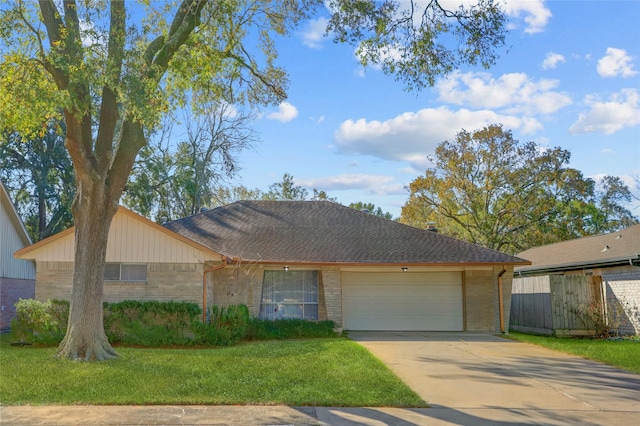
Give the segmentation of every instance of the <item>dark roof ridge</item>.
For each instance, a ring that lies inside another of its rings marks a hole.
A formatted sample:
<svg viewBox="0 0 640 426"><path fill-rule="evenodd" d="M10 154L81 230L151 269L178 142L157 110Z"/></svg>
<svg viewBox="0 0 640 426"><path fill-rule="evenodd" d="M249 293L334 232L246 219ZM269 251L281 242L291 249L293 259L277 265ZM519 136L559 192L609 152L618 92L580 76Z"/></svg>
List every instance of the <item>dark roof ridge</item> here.
<svg viewBox="0 0 640 426"><path fill-rule="evenodd" d="M417 264L528 264L525 260L451 237L384 218L328 200L242 200L165 224L170 229L230 258L256 262L279 261L295 263L396 264L408 263Z"/></svg>

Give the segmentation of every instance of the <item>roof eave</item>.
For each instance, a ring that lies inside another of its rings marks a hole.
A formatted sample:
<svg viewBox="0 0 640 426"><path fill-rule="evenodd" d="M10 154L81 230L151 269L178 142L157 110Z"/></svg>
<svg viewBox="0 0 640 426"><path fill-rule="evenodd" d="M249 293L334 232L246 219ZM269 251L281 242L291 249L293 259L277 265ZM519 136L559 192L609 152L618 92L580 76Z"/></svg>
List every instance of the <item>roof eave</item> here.
<svg viewBox="0 0 640 426"><path fill-rule="evenodd" d="M463 266L474 267L504 266L531 265L530 261L516 262L502 262L498 261L494 262L354 262L326 261L318 261L262 259L258 260L254 259L242 259L229 257L230 263L243 264L277 265L318 266L335 266L339 267L344 266L396 266L400 267L404 266L409 267L458 267Z"/></svg>
<svg viewBox="0 0 640 426"><path fill-rule="evenodd" d="M631 265L640 267L640 254L636 254L636 257L628 256L617 258L612 258L600 261L575 262L571 263L554 265L544 265L518 268L513 272L518 275L528 275L544 273L551 273L582 269L590 269L606 267Z"/></svg>

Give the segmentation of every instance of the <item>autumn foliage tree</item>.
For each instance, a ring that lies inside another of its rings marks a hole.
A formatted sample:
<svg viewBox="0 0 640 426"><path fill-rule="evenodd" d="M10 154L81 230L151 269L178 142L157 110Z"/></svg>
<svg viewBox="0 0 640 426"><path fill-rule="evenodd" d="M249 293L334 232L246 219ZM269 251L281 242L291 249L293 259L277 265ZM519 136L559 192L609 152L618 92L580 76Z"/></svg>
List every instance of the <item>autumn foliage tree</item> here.
<svg viewBox="0 0 640 426"><path fill-rule="evenodd" d="M69 320L66 334L57 352L60 357L84 360L102 360L118 356L104 334L102 308L105 256L110 225L136 158L163 115L190 99L195 110L206 100L213 99L231 104L274 104L286 97L287 80L285 71L276 65L275 36L284 36L325 2L318 0L279 1L265 0L185 0L173 2L140 1L44 0L37 2L17 0L0 4L0 105L0 130L9 129L26 134L32 133L62 108L66 128L65 143L75 170L76 193L72 208L75 226L75 263ZM384 71L404 81L409 89L433 84L435 77L451 71L461 64L493 65L496 49L504 45L504 16L496 1L481 0L471 7L447 10L437 0L429 1L422 10L414 1L330 0L325 11L330 16L329 27L337 41L358 44L362 63L380 63Z"/></svg>
<svg viewBox="0 0 640 426"><path fill-rule="evenodd" d="M401 222L424 228L430 223L436 224L440 232L489 248L514 254L531 247L596 233L598 223L606 222L613 226L634 223L633 216L616 201L627 194L618 180L608 177L604 182L606 198L599 197L595 190L597 184L591 179L585 178L580 171L569 167L570 152L560 148L544 148L533 142L521 142L513 138L512 132L499 125L492 125L472 132L461 130L454 140L440 143L431 159L434 165L410 184L410 198L402 209ZM600 213L605 214L604 205L617 216L608 215L608 221L599 217Z"/></svg>

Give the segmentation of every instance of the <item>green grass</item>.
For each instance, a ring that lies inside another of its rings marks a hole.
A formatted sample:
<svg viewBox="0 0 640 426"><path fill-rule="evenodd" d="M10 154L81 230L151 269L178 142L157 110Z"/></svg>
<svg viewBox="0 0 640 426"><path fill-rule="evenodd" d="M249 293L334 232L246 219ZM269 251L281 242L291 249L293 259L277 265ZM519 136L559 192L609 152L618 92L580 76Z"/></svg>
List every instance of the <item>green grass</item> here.
<svg viewBox="0 0 640 426"><path fill-rule="evenodd" d="M516 340L541 346L566 353L573 354L585 358L602 362L612 366L624 369L640 374L640 341L636 340L613 340L597 339L575 338L560 338L545 336L530 335L518 333L510 333L509 337Z"/></svg>
<svg viewBox="0 0 640 426"><path fill-rule="evenodd" d="M215 405L238 404L342 406L376 406L425 407L425 403L378 360L356 343L344 338L274 341L243 343L232 347L211 349L145 349L122 347L116 348L122 357L112 361L93 363L77 362L53 358L55 348L13 347L9 345L9 336L3 335L0 342L0 405L91 404L211 404Z"/></svg>

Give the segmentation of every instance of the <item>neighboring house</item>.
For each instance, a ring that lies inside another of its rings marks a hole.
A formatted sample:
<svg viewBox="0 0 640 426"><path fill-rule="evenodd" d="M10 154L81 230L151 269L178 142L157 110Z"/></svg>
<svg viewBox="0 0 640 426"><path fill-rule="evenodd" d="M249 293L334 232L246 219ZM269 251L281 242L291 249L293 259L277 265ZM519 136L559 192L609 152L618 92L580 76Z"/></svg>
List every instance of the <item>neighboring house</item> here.
<svg viewBox="0 0 640 426"><path fill-rule="evenodd" d="M0 182L0 314L0 330L6 330L10 328L12 320L15 316L15 303L21 298L26 299L34 297L35 287L35 267L32 261L14 259L13 252L31 244L30 238L2 182Z"/></svg>
<svg viewBox="0 0 640 426"><path fill-rule="evenodd" d="M508 330L511 287L514 266L529 264L521 259L428 231L411 227L327 201L242 201L159 226L121 207L116 215L110 232L104 294L105 300L142 299L195 301L202 306L246 304L252 315L263 318L301 318L311 320L333 320L339 328L358 330L491 331ZM73 257L73 234L51 238L17 253L22 258L36 259L37 268L37 298L69 298Z"/></svg>
<svg viewBox="0 0 640 426"><path fill-rule="evenodd" d="M640 330L640 224L619 231L607 234L586 237L533 248L520 253L518 257L531 261L531 266L516 266L513 294L512 308L516 309L518 305L517 299L531 293L548 294L550 290L548 285L534 290L531 286L525 287L526 277L552 276L557 281L559 275L567 277L584 276L593 278L585 282L593 283L595 289L586 291L592 299L604 301L609 316L617 315L616 311L623 309L625 318L617 328L621 334L638 334ZM516 325L518 313L512 312ZM572 297L580 290L571 289Z"/></svg>

